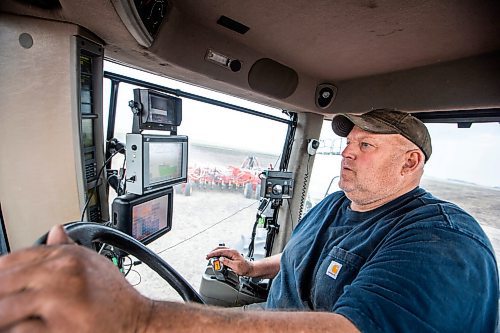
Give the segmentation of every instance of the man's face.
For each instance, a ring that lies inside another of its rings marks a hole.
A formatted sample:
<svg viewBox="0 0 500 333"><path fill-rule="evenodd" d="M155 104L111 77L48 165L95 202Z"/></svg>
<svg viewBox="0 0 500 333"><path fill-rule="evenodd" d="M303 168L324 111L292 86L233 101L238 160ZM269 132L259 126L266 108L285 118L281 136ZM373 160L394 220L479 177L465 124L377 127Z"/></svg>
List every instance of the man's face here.
<svg viewBox="0 0 500 333"><path fill-rule="evenodd" d="M347 137L347 145L342 154L342 158L339 186L350 200L358 204L369 204L387 197L401 189L403 182L402 168L405 162L405 153L410 142L403 137L397 134L375 134L364 131L355 125Z"/></svg>

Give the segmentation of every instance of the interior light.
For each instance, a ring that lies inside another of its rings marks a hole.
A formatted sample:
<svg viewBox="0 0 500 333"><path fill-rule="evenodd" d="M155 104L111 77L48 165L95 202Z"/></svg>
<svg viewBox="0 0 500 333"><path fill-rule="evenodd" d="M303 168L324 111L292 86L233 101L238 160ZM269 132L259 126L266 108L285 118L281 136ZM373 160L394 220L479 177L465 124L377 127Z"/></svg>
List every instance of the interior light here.
<svg viewBox="0 0 500 333"><path fill-rule="evenodd" d="M226 67L228 66L230 62L230 58L226 56L219 53L217 53L209 49L206 54L205 59L207 60L223 66Z"/></svg>

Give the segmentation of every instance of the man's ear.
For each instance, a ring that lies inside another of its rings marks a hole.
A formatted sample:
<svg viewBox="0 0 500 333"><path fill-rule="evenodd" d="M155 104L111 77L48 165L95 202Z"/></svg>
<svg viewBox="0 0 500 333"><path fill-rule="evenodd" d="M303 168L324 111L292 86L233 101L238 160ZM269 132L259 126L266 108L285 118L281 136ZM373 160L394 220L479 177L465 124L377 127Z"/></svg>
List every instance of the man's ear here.
<svg viewBox="0 0 500 333"><path fill-rule="evenodd" d="M416 149L406 152L405 157L405 161L402 170L402 175L407 174L415 172L414 171L419 169L419 166L424 164L425 158L423 154L420 150Z"/></svg>

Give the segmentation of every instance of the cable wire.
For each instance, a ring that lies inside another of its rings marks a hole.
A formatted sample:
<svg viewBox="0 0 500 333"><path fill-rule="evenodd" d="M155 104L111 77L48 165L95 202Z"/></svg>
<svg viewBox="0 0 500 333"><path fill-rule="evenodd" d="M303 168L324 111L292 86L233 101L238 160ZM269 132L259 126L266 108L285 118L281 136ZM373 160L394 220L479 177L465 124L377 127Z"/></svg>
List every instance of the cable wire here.
<svg viewBox="0 0 500 333"><path fill-rule="evenodd" d="M276 170L276 167L282 156L282 154L281 152L277 159L275 163L274 162L273 170Z"/></svg>
<svg viewBox="0 0 500 333"><path fill-rule="evenodd" d="M136 273L138 275L139 279L139 281L135 284L131 284L132 287L134 287L138 285L142 282L142 277L141 275L137 270L131 269L131 271Z"/></svg>
<svg viewBox="0 0 500 333"><path fill-rule="evenodd" d="M251 240L248 246L248 250L247 257L253 259L254 249L255 240L256 234L256 230L259 223L259 220L260 218L258 214L256 216L256 221L255 221L252 229Z"/></svg>
<svg viewBox="0 0 500 333"><path fill-rule="evenodd" d="M309 176L309 166L310 160L312 155L309 155L308 158L306 166L306 172L304 176L304 180L301 193L301 198L298 215L298 224L302 218L302 215L307 192L307 184Z"/></svg>
<svg viewBox="0 0 500 333"><path fill-rule="evenodd" d="M256 230L258 226L260 218L262 218L262 213L265 212L271 203L271 200L267 200L267 202L263 208L261 210L259 206L258 212L256 215L256 221L255 221L252 229L251 240L248 246L248 252L247 257L253 260L255 245Z"/></svg>
<svg viewBox="0 0 500 333"><path fill-rule="evenodd" d="M290 199L287 199L288 211L289 211L290 219L292 227L292 231L294 230L296 226L294 226L294 222L291 209L290 204Z"/></svg>
<svg viewBox="0 0 500 333"><path fill-rule="evenodd" d="M124 156L124 160L122 166L122 174L119 183L118 190L120 191L121 187L121 183L123 180L123 191L122 191L118 193L119 196L123 194L125 194L126 188L126 181L124 181L126 174L125 164L126 162L126 156Z"/></svg>
<svg viewBox="0 0 500 333"><path fill-rule="evenodd" d="M98 187L98 182L103 171L109 161L117 154L121 151L125 149L123 148L120 150L115 152L106 160L104 162L98 173L96 180L96 185L91 192L87 199L83 209L82 212L80 221L83 221L85 213L92 198Z"/></svg>
<svg viewBox="0 0 500 333"><path fill-rule="evenodd" d="M123 264L124 269L127 266L128 268L128 269L125 273L124 271L124 276L127 276L130 272L132 268L133 264L133 260L129 257L131 256L125 256L127 257L123 257L129 259L130 261L131 262L127 265L127 264Z"/></svg>
<svg viewBox="0 0 500 333"><path fill-rule="evenodd" d="M158 252L157 253L158 255L175 247L185 242L190 240L195 237L205 232L219 224L223 222L236 215L242 211L256 204L259 201L256 201L251 204L247 206L242 208L234 213L222 219L208 227L177 243L173 245Z"/></svg>
<svg viewBox="0 0 500 333"><path fill-rule="evenodd" d="M341 177L339 176L334 176L331 180L327 189L325 193L324 197L325 199L328 194L332 184L335 179Z"/></svg>

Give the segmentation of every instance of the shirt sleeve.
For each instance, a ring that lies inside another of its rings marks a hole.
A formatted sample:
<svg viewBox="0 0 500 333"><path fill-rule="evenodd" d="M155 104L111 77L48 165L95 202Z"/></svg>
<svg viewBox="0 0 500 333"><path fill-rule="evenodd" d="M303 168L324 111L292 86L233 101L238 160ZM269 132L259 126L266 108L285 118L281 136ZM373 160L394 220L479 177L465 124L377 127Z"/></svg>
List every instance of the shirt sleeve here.
<svg viewBox="0 0 500 333"><path fill-rule="evenodd" d="M495 332L498 310L498 275L494 256L488 248L471 237L451 228L443 227L410 227L388 237L361 268L358 275L350 285L346 286L343 293L334 306L333 311L348 318L363 332Z"/></svg>

